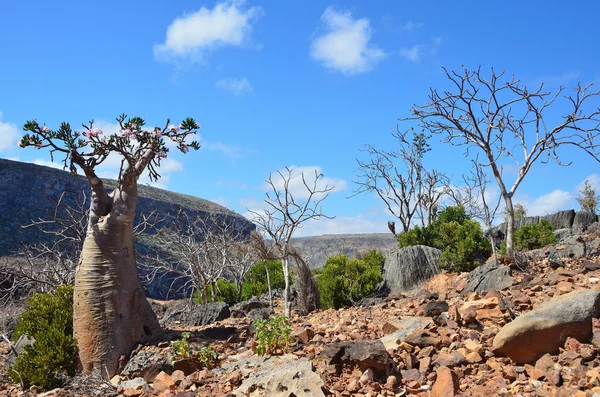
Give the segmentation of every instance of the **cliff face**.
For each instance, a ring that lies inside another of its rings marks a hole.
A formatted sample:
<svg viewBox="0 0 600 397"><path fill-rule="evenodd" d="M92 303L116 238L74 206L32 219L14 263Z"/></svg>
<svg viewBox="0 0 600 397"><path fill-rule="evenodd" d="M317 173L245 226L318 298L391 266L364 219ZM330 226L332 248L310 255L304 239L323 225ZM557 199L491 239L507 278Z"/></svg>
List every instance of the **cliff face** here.
<svg viewBox="0 0 600 397"><path fill-rule="evenodd" d="M40 232L34 227L23 229L22 226L31 223L32 219L50 219L55 208L50 200L58 201L64 191L63 204L75 206L83 191L89 194L90 189L86 179L81 176L75 178L68 172L48 167L2 159L0 159L0 256L8 256L15 255L23 245L39 243L52 237ZM210 201L194 197L147 186L139 186L139 195L136 217L156 211L159 218L183 210L193 217L197 214L206 218L210 214L233 219L242 233L249 233L255 226L244 217ZM147 290L152 297L164 298L160 285L150 285ZM110 189L116 187L116 180L105 180L105 186ZM137 245L139 250L145 250L154 248Z"/></svg>

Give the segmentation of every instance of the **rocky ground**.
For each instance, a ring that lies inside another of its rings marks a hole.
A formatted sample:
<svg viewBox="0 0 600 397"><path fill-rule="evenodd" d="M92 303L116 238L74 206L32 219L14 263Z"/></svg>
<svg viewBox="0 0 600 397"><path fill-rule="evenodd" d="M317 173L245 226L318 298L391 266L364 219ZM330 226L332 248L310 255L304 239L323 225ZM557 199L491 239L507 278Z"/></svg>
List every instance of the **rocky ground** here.
<svg viewBox="0 0 600 397"><path fill-rule="evenodd" d="M512 285L500 291L464 292L469 283L468 274L439 274L414 293L367 301L362 307L320 311L305 317L294 315L291 320L296 341L285 355L260 357L255 354L256 340L248 317L231 317L198 327L178 326L175 316L168 327L173 338L179 339L182 331L191 331L191 348L198 353L203 346L210 345L219 354L211 370L183 360L172 365L172 347L169 342L137 348L122 374L103 386L80 385L69 389L49 391L45 396L89 395L95 393L118 396L225 396L229 395L258 396L405 396L600 396L600 322L597 318L600 312L600 256L578 259L534 258L527 264L511 265ZM35 391L23 392L0 376L0 395L35 395ZM6 359L9 349L7 343L0 343L0 363ZM155 304L158 312L162 315L162 304Z"/></svg>

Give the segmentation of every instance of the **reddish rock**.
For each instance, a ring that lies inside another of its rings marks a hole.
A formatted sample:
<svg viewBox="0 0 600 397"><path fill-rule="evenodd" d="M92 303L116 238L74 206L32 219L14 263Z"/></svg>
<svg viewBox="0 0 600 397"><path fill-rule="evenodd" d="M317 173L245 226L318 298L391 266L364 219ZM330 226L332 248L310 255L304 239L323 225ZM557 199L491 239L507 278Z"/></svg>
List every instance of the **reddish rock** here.
<svg viewBox="0 0 600 397"><path fill-rule="evenodd" d="M443 366L437 369L437 378L433 386L432 391L432 397L453 397L457 395L459 390L459 382L458 377L455 372L450 369Z"/></svg>
<svg viewBox="0 0 600 397"><path fill-rule="evenodd" d="M436 358L435 363L441 366L451 367L462 364L466 362L466 358L461 354L455 351L449 353L442 353Z"/></svg>

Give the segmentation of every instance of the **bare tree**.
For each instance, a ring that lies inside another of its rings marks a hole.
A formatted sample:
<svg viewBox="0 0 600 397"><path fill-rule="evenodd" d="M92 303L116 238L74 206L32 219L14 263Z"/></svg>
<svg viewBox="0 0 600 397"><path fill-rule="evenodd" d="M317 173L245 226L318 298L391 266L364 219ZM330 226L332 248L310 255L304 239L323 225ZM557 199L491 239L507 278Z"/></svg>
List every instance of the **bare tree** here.
<svg viewBox="0 0 600 397"><path fill-rule="evenodd" d="M395 151L389 151L381 150L372 145L367 145L360 149L369 155L369 160L365 161L357 159L359 167L357 171L358 177L354 182L357 186L354 195L365 193L375 192L386 205L388 209L402 223L402 232L407 232L411 226L414 218L419 218L423 226L432 222L439 207L440 200L444 196L448 178L441 172L434 170L429 171L423 165L423 156L430 150L427 141L429 137L422 133L415 133L411 130L402 133L397 130L392 135L398 140L399 146ZM412 132L412 138L408 135Z"/></svg>
<svg viewBox="0 0 600 397"><path fill-rule="evenodd" d="M572 95L561 96L565 90L562 86L554 94L544 90L543 83L538 89L530 90L516 78L504 78L504 72L498 74L492 69L490 78L486 77L478 69L473 71L464 68L460 73L444 70L452 88L442 91L431 88L428 103L422 106L416 105L412 108L412 116L399 120L404 121L417 121L420 127L431 133L444 135L443 141L456 146L466 146L466 156L471 149L479 150L483 157L481 166L490 167L502 195L508 215L507 230L507 253L513 253L514 213L512 198L533 164L540 159L544 162L554 160L560 165L568 165L559 160L557 149L562 146L576 146L599 160L596 150L596 139L600 130L600 109L587 109L588 101L600 93L590 90L590 86L577 85ZM558 102L559 98L563 98L570 109L554 126L549 127L546 118L546 111ZM501 172L502 160L511 157L520 169L510 188Z"/></svg>
<svg viewBox="0 0 600 397"><path fill-rule="evenodd" d="M286 167L284 171L277 171L277 175L274 180L273 174L269 175L266 182L270 187L271 192L267 192L265 202L268 208L263 212L249 210L258 229L273 242L275 256L281 259L282 263L285 282L284 300L285 316L290 317L290 305L289 262L293 251L290 242L295 232L310 220L318 220L323 217L330 219L334 218L323 214L321 204L328 196L329 192L333 190L333 186L320 186L323 175L315 170L314 177L308 181L303 172L301 176L302 186L300 194L292 192L293 169Z"/></svg>
<svg viewBox="0 0 600 397"><path fill-rule="evenodd" d="M144 256L142 263L148 281L159 280L169 280L169 292L176 293L183 293L191 297L194 291L198 292L203 303L207 303L209 296L213 302L216 297L215 285L218 280L225 277L228 271L235 275L239 290L246 272L252 263L251 251L242 244L244 238L235 221L217 213L201 214L192 217L185 211L181 211L171 219L168 226L159 229L157 233L148 237L159 250L154 256Z"/></svg>

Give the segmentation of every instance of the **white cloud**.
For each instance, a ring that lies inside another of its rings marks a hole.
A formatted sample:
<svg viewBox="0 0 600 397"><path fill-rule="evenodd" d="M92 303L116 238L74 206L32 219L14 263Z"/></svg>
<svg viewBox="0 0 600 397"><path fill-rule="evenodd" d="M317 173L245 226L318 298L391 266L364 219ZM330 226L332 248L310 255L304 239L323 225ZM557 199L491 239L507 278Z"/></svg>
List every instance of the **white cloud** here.
<svg viewBox="0 0 600 397"><path fill-rule="evenodd" d="M596 174L591 174L577 185L576 189L578 194L583 188L586 180L587 180L592 188L596 190L597 193L600 193L600 175Z"/></svg>
<svg viewBox="0 0 600 397"><path fill-rule="evenodd" d="M227 199L226 200L223 196L219 196L219 197L211 199L209 200L220 205L227 208L228 206L229 208L229 203Z"/></svg>
<svg viewBox="0 0 600 397"><path fill-rule="evenodd" d="M419 62L421 58L421 54L422 48L420 45L416 45L410 48L402 48L400 51L400 55L405 58L412 62Z"/></svg>
<svg viewBox="0 0 600 397"><path fill-rule="evenodd" d="M221 47L230 46L238 47L248 43L253 28L252 23L262 15L262 7L245 8L243 0L220 1L211 9L203 7L196 11L175 19L167 29L165 42L154 46L154 54L157 59L169 61L187 60L201 60L205 52Z"/></svg>
<svg viewBox="0 0 600 397"><path fill-rule="evenodd" d="M364 18L354 19L349 11L339 11L332 7L328 7L320 17L326 33L314 39L312 43L310 55L315 60L322 63L326 67L350 75L369 71L380 61L386 57L386 53L370 43L372 32L369 20Z"/></svg>
<svg viewBox="0 0 600 397"><path fill-rule="evenodd" d="M0 152L11 149L15 149L19 140L20 136L21 136L19 130L16 125L8 122L1 121L3 115L0 111Z"/></svg>
<svg viewBox="0 0 600 397"><path fill-rule="evenodd" d="M219 142L204 142L203 147L210 151L220 151L228 157L233 158L239 158L243 157L243 149L237 146L233 145L229 145Z"/></svg>
<svg viewBox="0 0 600 397"><path fill-rule="evenodd" d="M519 203L524 205L527 210L527 216L541 216L555 213L564 210L570 206L574 197L573 193L558 189L533 199L528 196L521 196L513 198L513 204Z"/></svg>
<svg viewBox="0 0 600 397"><path fill-rule="evenodd" d="M246 77L243 77L238 79L234 78L227 78L219 80L215 83L215 86L230 92L237 96L241 96L246 93L253 93L253 88Z"/></svg>

